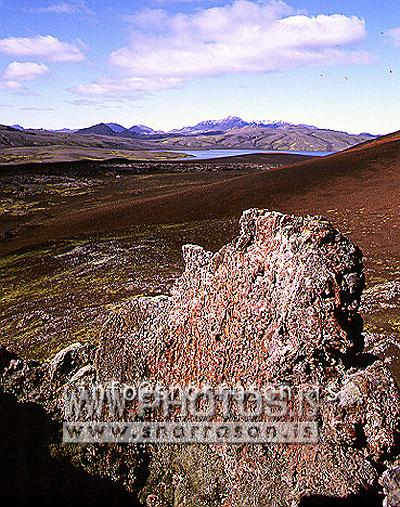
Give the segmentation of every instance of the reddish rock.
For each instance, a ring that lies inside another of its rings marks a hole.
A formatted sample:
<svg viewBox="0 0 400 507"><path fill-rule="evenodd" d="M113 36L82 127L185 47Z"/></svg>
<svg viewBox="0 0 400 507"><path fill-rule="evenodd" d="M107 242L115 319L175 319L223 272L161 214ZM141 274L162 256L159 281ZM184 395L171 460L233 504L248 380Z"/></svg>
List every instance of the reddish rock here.
<svg viewBox="0 0 400 507"><path fill-rule="evenodd" d="M252 209L242 214L240 235L215 254L193 245L184 246L185 271L177 281L170 297L142 298L129 302L104 330L96 365L99 379L125 381L148 379L170 385L177 383L247 385L286 382L295 387L318 386L321 394L320 413L320 442L316 445L295 444L236 446L206 446L199 454L198 461L208 472L197 484L185 464L188 455L184 446L172 451L153 449L149 483L142 493L144 498L149 494L149 505L170 505L160 490L167 468L172 478L169 487L181 500L173 505L215 505L215 493L206 496L203 485L217 480L223 491L218 506L294 506L304 497L319 496L345 497L368 489L377 482L379 463L394 452L400 417L400 402L398 390L389 372L381 362L363 353L362 324L358 311L364 280L361 251L323 219L297 217ZM177 473L170 470L171 463L180 463Z"/></svg>

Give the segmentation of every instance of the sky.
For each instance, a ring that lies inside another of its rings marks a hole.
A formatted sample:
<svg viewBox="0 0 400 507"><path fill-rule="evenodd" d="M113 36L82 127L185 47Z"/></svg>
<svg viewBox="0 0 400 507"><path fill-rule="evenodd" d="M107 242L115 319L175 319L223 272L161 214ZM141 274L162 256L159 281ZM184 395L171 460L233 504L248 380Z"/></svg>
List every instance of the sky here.
<svg viewBox="0 0 400 507"><path fill-rule="evenodd" d="M360 0L353 2L345 0L151 0L147 2L134 0L0 0L0 124L19 124L26 128L80 128L102 122L115 122L127 127L141 123L162 131L193 124L203 120L236 115L248 120L278 120L358 133L384 134L400 129L400 3L389 0Z"/></svg>

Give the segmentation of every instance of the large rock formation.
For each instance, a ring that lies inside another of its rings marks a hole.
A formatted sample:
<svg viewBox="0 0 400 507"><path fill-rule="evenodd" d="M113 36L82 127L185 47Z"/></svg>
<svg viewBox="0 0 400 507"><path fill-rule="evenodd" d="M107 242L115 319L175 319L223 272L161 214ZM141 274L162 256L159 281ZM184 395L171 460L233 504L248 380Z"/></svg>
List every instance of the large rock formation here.
<svg viewBox="0 0 400 507"><path fill-rule="evenodd" d="M220 445L153 445L143 448L113 446L86 452L84 462L102 460L101 471L122 482L148 506L294 507L316 498L375 498L380 473L395 459L399 434L400 406L399 392L389 372L381 361L363 352L362 323L358 310L364 283L361 251L323 219L294 217L274 212L247 210L241 217L239 237L214 254L198 246L186 245L183 250L186 266L170 296L133 299L111 318L103 331L93 370L89 351L71 349L47 366L32 365L29 369L33 384L51 386L52 379L71 383L86 381L131 383L146 380L167 384L254 385L286 383L296 388L318 387L320 396L318 413L314 416L320 425L318 444ZM16 365L13 359L5 368L6 385L12 390L16 377ZM72 367L65 357L80 358L83 369ZM71 374L66 380L60 364L67 364ZM57 403L46 402L54 411ZM394 481L384 478L385 487ZM124 473L116 464L125 464Z"/></svg>

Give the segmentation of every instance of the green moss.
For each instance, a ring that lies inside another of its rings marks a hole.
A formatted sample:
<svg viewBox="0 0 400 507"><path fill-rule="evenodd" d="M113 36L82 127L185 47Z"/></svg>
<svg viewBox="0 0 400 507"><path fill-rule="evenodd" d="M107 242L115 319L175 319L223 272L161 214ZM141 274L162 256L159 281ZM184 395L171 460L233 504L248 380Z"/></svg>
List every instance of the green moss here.
<svg viewBox="0 0 400 507"><path fill-rule="evenodd" d="M24 262L30 259L35 260L33 259L39 258L51 253L56 254L56 248L54 247L52 248L45 248L33 250L27 252L0 257L0 269L5 269L11 267L11 265L20 262ZM59 246L57 250L61 247Z"/></svg>
<svg viewBox="0 0 400 507"><path fill-rule="evenodd" d="M388 280L389 279L379 276L371 276L369 279L369 284L372 285L383 283L387 282Z"/></svg>
<svg viewBox="0 0 400 507"><path fill-rule="evenodd" d="M96 328L91 325L89 326L82 326L72 332L73 340L71 341L78 341L82 343L89 342L93 344L97 344L99 340L100 328Z"/></svg>
<svg viewBox="0 0 400 507"><path fill-rule="evenodd" d="M61 280L65 280L63 275L51 276L46 275L33 280L26 281L22 279L19 284L4 287L0 297L0 304L10 304L14 303L20 299L36 299L54 297L61 294L62 284L60 285Z"/></svg>
<svg viewBox="0 0 400 507"><path fill-rule="evenodd" d="M400 333L400 315L399 317L393 318L388 320L388 323L392 330Z"/></svg>
<svg viewBox="0 0 400 507"><path fill-rule="evenodd" d="M372 333L377 332L378 329L377 326L371 323L365 323L364 326L363 331L368 333Z"/></svg>

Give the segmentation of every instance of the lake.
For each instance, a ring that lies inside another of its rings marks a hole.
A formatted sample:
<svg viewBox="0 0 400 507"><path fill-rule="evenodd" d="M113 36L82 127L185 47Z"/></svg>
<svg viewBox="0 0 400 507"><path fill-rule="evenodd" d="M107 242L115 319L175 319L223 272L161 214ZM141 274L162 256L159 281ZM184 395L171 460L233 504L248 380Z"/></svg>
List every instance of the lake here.
<svg viewBox="0 0 400 507"><path fill-rule="evenodd" d="M297 155L320 156L325 156L330 155L335 152L321 152L299 151L261 150L253 149L254 150L234 149L209 149L205 150L167 150L176 153L185 154L189 155L194 158L205 159L212 159L216 158L236 156L254 154L260 153L267 154L292 154Z"/></svg>

